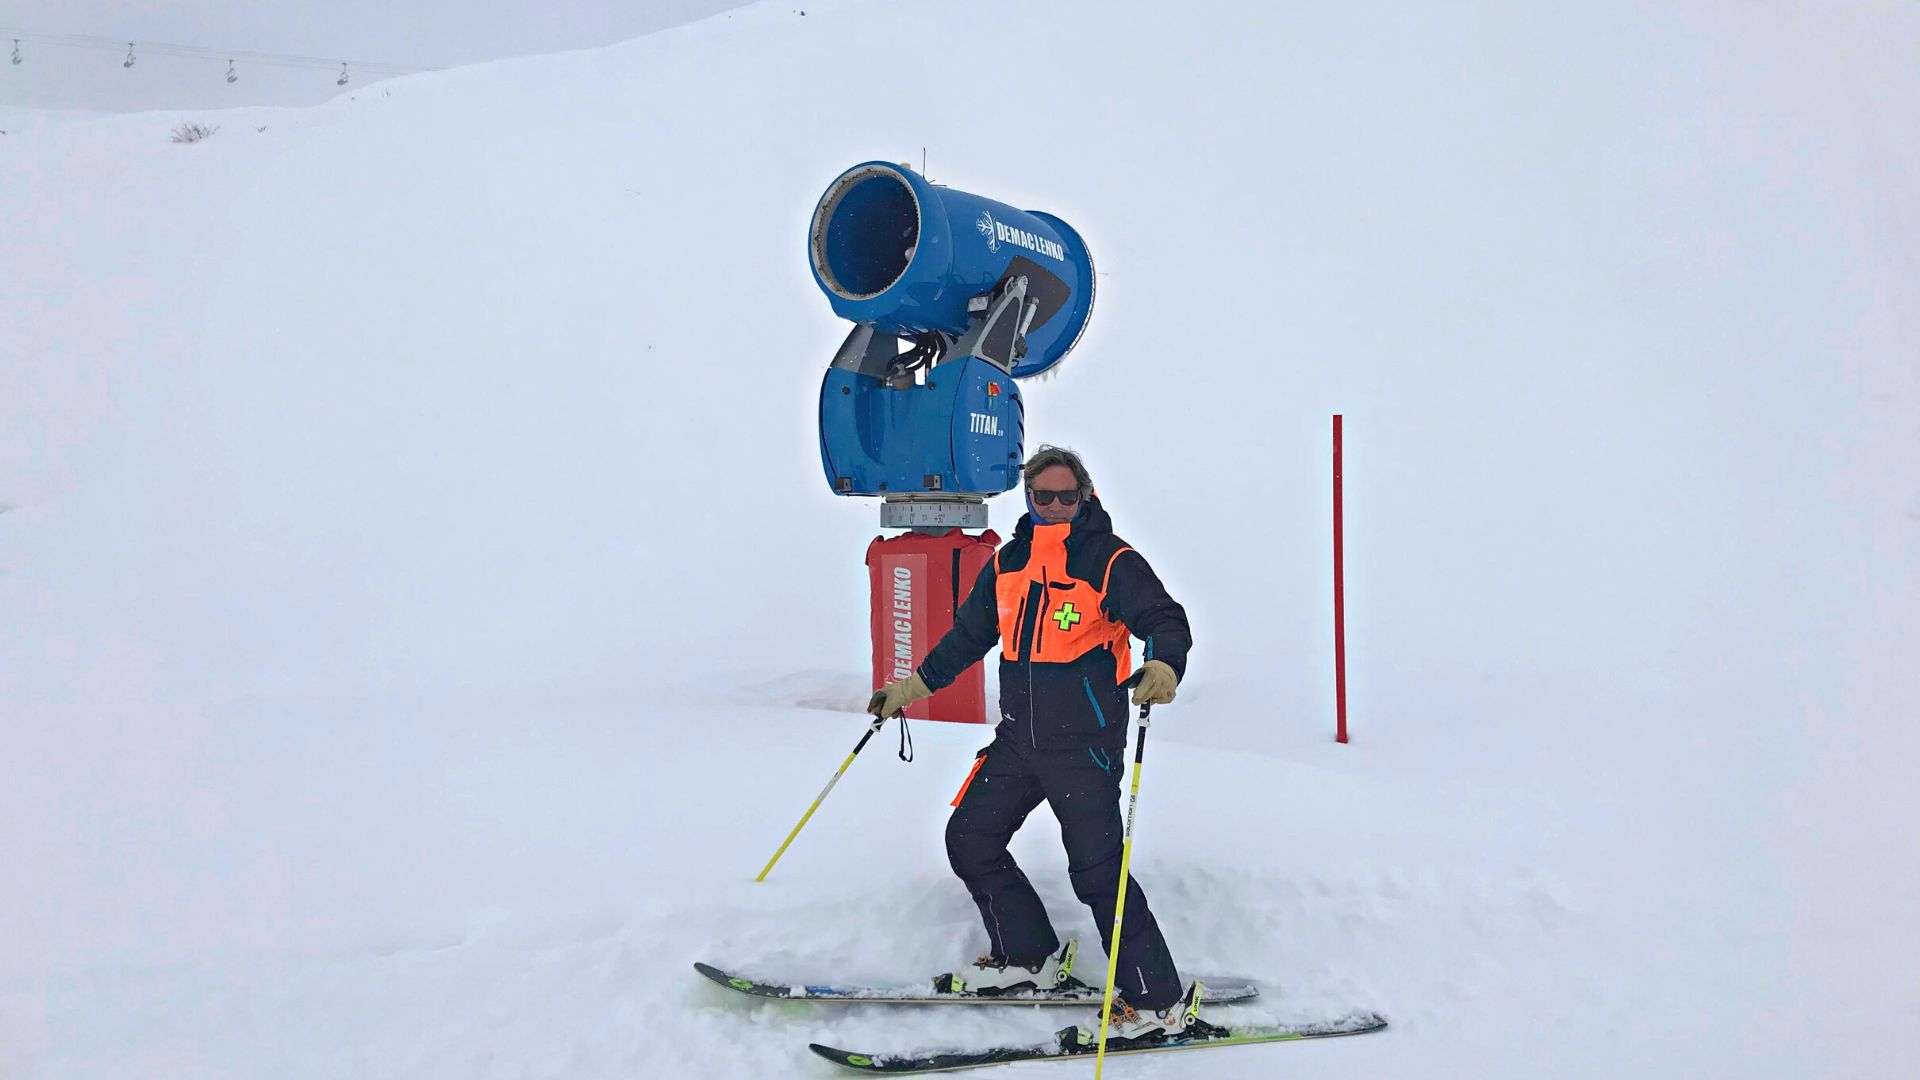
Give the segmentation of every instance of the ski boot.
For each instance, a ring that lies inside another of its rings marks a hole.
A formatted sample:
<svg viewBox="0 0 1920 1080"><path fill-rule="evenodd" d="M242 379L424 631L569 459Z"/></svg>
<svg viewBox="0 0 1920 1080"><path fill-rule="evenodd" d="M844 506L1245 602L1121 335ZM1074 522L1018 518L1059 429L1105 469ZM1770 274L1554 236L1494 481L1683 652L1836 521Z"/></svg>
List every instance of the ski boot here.
<svg viewBox="0 0 1920 1080"><path fill-rule="evenodd" d="M1069 940L1059 952L1048 956L1035 964L997 963L991 957L983 956L961 971L937 976L933 979L935 992L986 996L996 996L1026 992L1054 992L1082 986L1071 974L1078 941Z"/></svg>
<svg viewBox="0 0 1920 1080"><path fill-rule="evenodd" d="M1199 1004L1204 995L1204 986L1197 981L1192 983L1183 998L1164 1010L1152 1011L1136 1010L1116 995L1113 1003L1108 1038L1108 1050L1149 1045L1182 1035L1205 1034L1210 1036L1218 1030L1198 1017ZM1060 1032L1064 1048L1072 1052L1093 1052L1099 1044L1099 1016L1095 1015L1090 1025L1083 1025Z"/></svg>

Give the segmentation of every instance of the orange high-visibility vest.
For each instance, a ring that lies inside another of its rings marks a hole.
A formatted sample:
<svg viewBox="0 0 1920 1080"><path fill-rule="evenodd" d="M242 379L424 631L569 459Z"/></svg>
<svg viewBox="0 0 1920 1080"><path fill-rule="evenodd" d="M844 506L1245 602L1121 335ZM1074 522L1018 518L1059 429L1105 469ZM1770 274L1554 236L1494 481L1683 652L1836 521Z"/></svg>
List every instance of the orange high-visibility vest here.
<svg viewBox="0 0 1920 1080"><path fill-rule="evenodd" d="M1114 560L1131 547L1118 547L1104 564L1097 584L1068 575L1065 542L1071 530L1071 522L1052 525L1034 524L1026 566L1010 572L1001 567L998 552L995 559L998 618L1004 660L1066 664L1101 646L1111 648L1115 661L1115 684L1124 682L1131 672L1129 629L1105 613L1106 592Z"/></svg>

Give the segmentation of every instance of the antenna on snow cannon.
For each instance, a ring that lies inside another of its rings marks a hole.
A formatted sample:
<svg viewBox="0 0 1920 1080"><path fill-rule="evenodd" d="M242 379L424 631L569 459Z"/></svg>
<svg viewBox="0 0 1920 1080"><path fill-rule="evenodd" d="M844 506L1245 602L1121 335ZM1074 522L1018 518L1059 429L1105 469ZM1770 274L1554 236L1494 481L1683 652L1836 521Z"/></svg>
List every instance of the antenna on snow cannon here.
<svg viewBox="0 0 1920 1080"><path fill-rule="evenodd" d="M1094 269L1085 242L1065 221L1043 212L1022 210L970 193L932 184L908 167L875 160L852 167L830 183L812 215L808 246L813 275L836 313L856 324L832 360L821 391L820 426L822 462L829 484L838 495L884 497L881 526L939 533L988 524L984 499L1018 486L1023 447L1023 408L1015 380L1041 374L1061 361L1082 336L1094 305Z"/></svg>

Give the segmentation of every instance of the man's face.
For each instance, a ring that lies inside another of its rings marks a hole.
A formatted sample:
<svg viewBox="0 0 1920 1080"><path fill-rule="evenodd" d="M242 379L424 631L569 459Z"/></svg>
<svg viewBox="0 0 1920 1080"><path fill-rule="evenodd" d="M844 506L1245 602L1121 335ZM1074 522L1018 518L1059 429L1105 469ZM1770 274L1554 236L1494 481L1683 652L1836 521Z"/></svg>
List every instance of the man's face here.
<svg viewBox="0 0 1920 1080"><path fill-rule="evenodd" d="M1041 471L1028 485L1029 497L1033 511L1043 524L1058 524L1071 521L1079 509L1077 497L1079 493L1077 483L1071 469L1064 465L1053 465ZM1069 503L1058 497L1062 493L1076 501ZM1049 496L1053 496L1052 502L1042 503Z"/></svg>

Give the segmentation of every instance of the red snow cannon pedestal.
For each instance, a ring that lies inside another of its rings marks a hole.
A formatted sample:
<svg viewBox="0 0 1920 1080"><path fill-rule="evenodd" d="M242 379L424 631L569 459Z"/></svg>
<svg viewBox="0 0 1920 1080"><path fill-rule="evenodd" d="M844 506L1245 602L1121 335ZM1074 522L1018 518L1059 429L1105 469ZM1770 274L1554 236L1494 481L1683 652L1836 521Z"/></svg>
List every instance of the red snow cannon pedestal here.
<svg viewBox="0 0 1920 1080"><path fill-rule="evenodd" d="M891 538L875 538L865 555L870 574L874 688L907 677L952 625L957 608L970 591L980 570L991 560L1000 540L991 529L973 537L955 527L941 536L910 533ZM976 664L960 675L954 683L906 710L907 718L969 723L986 723L984 664Z"/></svg>

